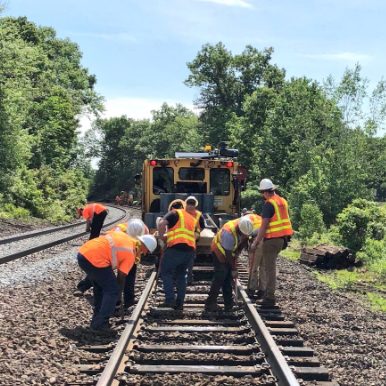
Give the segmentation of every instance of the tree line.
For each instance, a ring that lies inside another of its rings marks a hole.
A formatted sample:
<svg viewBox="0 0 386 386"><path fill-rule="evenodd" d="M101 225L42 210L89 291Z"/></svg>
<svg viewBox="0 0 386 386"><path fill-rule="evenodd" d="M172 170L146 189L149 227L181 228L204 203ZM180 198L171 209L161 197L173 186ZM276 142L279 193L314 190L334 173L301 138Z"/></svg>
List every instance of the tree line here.
<svg viewBox="0 0 386 386"><path fill-rule="evenodd" d="M103 110L102 98L94 90L96 79L80 62L82 55L77 44L67 39L58 39L53 28L39 27L25 18L0 17L0 211L5 216L7 212L17 217L34 216L53 220L74 217L74 207L84 202L92 172L89 161L85 158L83 145L78 141L77 132L80 115L88 111L93 113Z"/></svg>
<svg viewBox="0 0 386 386"><path fill-rule="evenodd" d="M386 111L386 82L382 79L371 90L368 80L362 77L360 64L347 68L338 82L329 76L322 84L305 77L287 79L286 71L272 62L273 48L260 50L248 45L242 53L235 55L221 43L204 45L193 60L187 64L190 74L183 83L198 90L198 98L194 102L200 111L198 115L181 105L171 106L165 103L159 110L152 111L152 119L136 120L126 116L95 120L92 128L81 141L78 137L79 116L87 112L98 115L103 109L103 98L95 91L96 77L81 65L81 52L76 44L67 39L58 39L53 28L39 27L25 18L6 17L0 20L0 213L13 212L20 217L27 215L51 219L73 217L75 207L83 203L87 194L90 199L113 199L120 190L134 190L134 175L139 173L144 159L173 157L175 151L198 151L208 144L215 146L224 139L229 146L240 150L239 161L248 168L248 188L243 194L243 206L260 211L262 200L257 190L257 182L264 177L272 179L281 193L290 202L292 222L299 236L307 240L329 228L341 242L350 243L346 235L355 231L359 236L355 247L358 251L369 243L365 240L383 240L383 218L378 206L363 204L373 201L384 201L386 197L386 154L385 137L379 135L384 130ZM94 172L89 164L92 157L99 157L99 169ZM363 222L375 211L376 226L371 221Z"/></svg>

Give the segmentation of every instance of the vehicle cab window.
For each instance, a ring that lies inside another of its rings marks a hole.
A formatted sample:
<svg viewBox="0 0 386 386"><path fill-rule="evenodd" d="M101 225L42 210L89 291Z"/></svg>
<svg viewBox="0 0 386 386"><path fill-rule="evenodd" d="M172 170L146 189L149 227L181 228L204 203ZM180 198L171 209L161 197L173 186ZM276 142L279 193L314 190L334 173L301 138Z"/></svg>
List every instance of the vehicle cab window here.
<svg viewBox="0 0 386 386"><path fill-rule="evenodd" d="M216 195L226 196L230 194L230 169L219 168L217 169L211 169L210 172L210 192Z"/></svg>
<svg viewBox="0 0 386 386"><path fill-rule="evenodd" d="M172 193L174 184L174 172L173 168L159 167L155 167L153 170L153 194L158 195L162 193Z"/></svg>

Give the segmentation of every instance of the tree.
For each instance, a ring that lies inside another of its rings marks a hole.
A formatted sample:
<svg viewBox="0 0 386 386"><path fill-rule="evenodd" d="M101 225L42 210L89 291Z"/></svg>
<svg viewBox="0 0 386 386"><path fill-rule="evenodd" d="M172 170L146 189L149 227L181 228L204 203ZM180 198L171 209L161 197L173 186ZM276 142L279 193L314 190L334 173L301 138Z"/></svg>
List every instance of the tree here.
<svg viewBox="0 0 386 386"><path fill-rule="evenodd" d="M227 139L229 134L226 125L233 113L240 117L244 114L243 106L245 97L252 94L259 87L276 88L281 86L284 81L285 72L274 65L270 64L273 48L268 48L261 52L251 46L247 46L241 55L234 55L220 42L214 46L209 44L204 45L193 61L187 64L191 73L184 83L190 87L198 87L200 91L200 96L194 103L203 110L200 117L204 128L208 135L208 139L213 145L217 145L222 139Z"/></svg>

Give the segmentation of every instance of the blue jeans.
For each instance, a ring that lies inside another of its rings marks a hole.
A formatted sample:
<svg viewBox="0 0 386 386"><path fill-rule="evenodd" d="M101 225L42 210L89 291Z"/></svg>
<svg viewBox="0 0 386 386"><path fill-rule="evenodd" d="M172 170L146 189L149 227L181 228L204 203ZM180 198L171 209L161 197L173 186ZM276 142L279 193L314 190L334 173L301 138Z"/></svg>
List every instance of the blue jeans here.
<svg viewBox="0 0 386 386"><path fill-rule="evenodd" d="M183 304L185 296L187 283L187 269L190 261L194 258L195 252L193 251L187 251L175 248L167 248L161 262L161 269L160 273L162 278L165 295L165 301L168 303L174 303L175 299L173 279L173 273L175 270L175 276L177 291L177 303Z"/></svg>
<svg viewBox="0 0 386 386"><path fill-rule="evenodd" d="M93 286L94 298L94 313L91 322L91 327L96 329L108 327L109 325L109 318L114 314L115 306L119 293L119 287L117 279L111 266L100 268L94 266L82 255L78 253L78 263L80 267L88 276L91 280Z"/></svg>

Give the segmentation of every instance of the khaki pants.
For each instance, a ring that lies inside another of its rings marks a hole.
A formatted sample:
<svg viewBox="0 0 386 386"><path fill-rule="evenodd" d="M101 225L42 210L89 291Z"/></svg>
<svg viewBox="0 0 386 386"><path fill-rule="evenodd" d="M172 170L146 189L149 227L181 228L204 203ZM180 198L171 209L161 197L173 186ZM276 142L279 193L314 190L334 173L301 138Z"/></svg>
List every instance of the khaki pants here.
<svg viewBox="0 0 386 386"><path fill-rule="evenodd" d="M249 252L249 274L248 289L253 291L260 290L265 291L266 287L266 275L263 262L263 243L260 243L254 252Z"/></svg>
<svg viewBox="0 0 386 386"><path fill-rule="evenodd" d="M277 258L284 245L284 238L274 238L263 241L263 260L266 276L266 299L275 299L276 279L276 264Z"/></svg>

